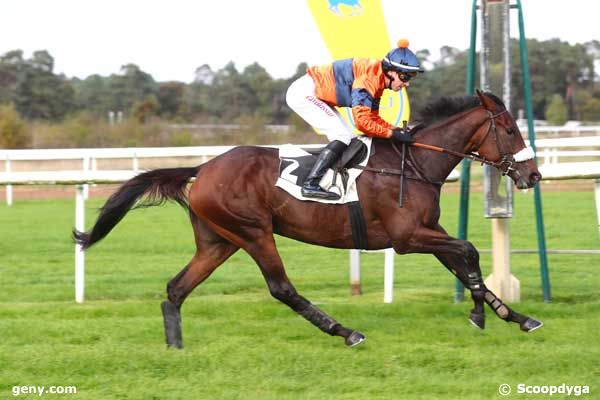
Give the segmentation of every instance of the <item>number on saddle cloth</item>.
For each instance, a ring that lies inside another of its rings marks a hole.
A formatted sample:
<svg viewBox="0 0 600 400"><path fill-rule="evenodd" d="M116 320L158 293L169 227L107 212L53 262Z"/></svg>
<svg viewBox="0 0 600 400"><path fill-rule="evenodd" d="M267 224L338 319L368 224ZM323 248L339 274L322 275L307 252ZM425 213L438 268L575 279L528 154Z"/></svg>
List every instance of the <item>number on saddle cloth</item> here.
<svg viewBox="0 0 600 400"><path fill-rule="evenodd" d="M294 183L299 186L303 184L307 178L316 160L318 155L322 149L315 151L309 151L310 155L288 156L281 156L279 172L281 178ZM351 168L359 164L364 160L368 153L368 148L363 142L357 139L353 139L334 167L341 177L345 189L347 186L348 176L347 169Z"/></svg>

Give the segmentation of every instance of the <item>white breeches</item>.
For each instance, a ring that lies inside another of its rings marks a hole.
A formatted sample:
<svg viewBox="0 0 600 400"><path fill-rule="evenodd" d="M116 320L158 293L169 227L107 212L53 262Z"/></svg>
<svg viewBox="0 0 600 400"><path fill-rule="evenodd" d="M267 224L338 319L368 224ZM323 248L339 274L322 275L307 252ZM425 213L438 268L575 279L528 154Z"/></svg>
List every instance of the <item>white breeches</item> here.
<svg viewBox="0 0 600 400"><path fill-rule="evenodd" d="M301 117L318 132L327 136L329 141L338 140L348 145L355 136L351 128L341 116L338 111L316 97L315 92L315 85L313 80L307 73L292 83L288 89L286 95L286 101L289 107Z"/></svg>

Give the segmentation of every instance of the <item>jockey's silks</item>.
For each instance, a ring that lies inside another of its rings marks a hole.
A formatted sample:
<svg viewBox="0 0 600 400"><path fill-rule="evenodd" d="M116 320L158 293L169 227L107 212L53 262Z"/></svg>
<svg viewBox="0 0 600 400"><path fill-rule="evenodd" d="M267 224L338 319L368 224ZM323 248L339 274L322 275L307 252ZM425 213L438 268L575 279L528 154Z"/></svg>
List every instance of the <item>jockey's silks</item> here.
<svg viewBox="0 0 600 400"><path fill-rule="evenodd" d="M357 128L369 136L387 138L391 136L391 130L395 127L382 119L379 114L379 105L385 86L385 79L380 60L364 58L352 58L339 60L327 65L308 67L307 72L315 82L317 97L332 106L352 108L352 115Z"/></svg>

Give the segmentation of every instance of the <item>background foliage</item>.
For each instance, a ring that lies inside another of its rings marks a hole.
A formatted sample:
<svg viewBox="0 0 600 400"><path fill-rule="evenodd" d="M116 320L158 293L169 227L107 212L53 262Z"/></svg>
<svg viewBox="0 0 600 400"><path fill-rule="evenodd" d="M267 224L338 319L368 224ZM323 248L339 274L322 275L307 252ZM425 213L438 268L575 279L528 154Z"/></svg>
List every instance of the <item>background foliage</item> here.
<svg viewBox="0 0 600 400"><path fill-rule="evenodd" d="M250 64L240 71L232 61L214 72L206 63L198 67L193 82L159 82L135 64L124 64L118 73L109 76L91 75L84 79L70 78L54 72L54 58L46 51L37 51L29 58L25 58L21 50L14 50L0 56L0 104L11 104L24 121L56 125L56 135L48 136L46 131L40 133L36 126L27 125L30 132L8 132L6 127L1 133L0 145L6 147L125 145L132 142L149 145L166 145L175 143L210 144L215 142L214 138L196 137L190 129L181 131L181 125L242 124L257 127L254 136L264 136L265 125L291 125L297 129L291 132L292 137L309 129L285 104L285 93L290 83L305 72L307 64L300 64L288 79L275 79L258 63ZM600 42L595 40L582 44L571 45L557 39L542 41L528 40L530 71L532 79L534 110L536 119L600 121L600 80L595 67L600 63ZM428 49L417 51L428 71L410 84L409 92L412 110L418 110L434 97L463 95L465 91L467 53L444 45L440 60L431 60ZM511 106L513 115L517 116L524 107L518 41L512 40L511 49L514 62L512 74L513 88ZM112 123L134 120L131 124L140 124L132 138L124 137L120 141L103 127L112 111ZM552 101L565 104L566 118L561 112L558 119ZM158 142L154 130L143 125L159 125L162 137ZM236 132L235 136L244 142L248 130ZM174 125L179 126L175 133L171 129ZM219 142L224 134L219 132ZM491 68L492 80L495 71Z"/></svg>

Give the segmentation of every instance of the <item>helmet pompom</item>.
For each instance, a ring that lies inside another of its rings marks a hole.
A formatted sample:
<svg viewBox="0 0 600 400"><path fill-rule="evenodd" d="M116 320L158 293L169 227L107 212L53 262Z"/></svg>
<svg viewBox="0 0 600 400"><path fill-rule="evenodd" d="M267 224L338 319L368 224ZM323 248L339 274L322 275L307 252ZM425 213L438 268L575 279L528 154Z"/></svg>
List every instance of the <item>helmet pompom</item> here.
<svg viewBox="0 0 600 400"><path fill-rule="evenodd" d="M403 38L403 39L398 40L397 45L398 48L407 48L409 47L409 43L408 39Z"/></svg>

